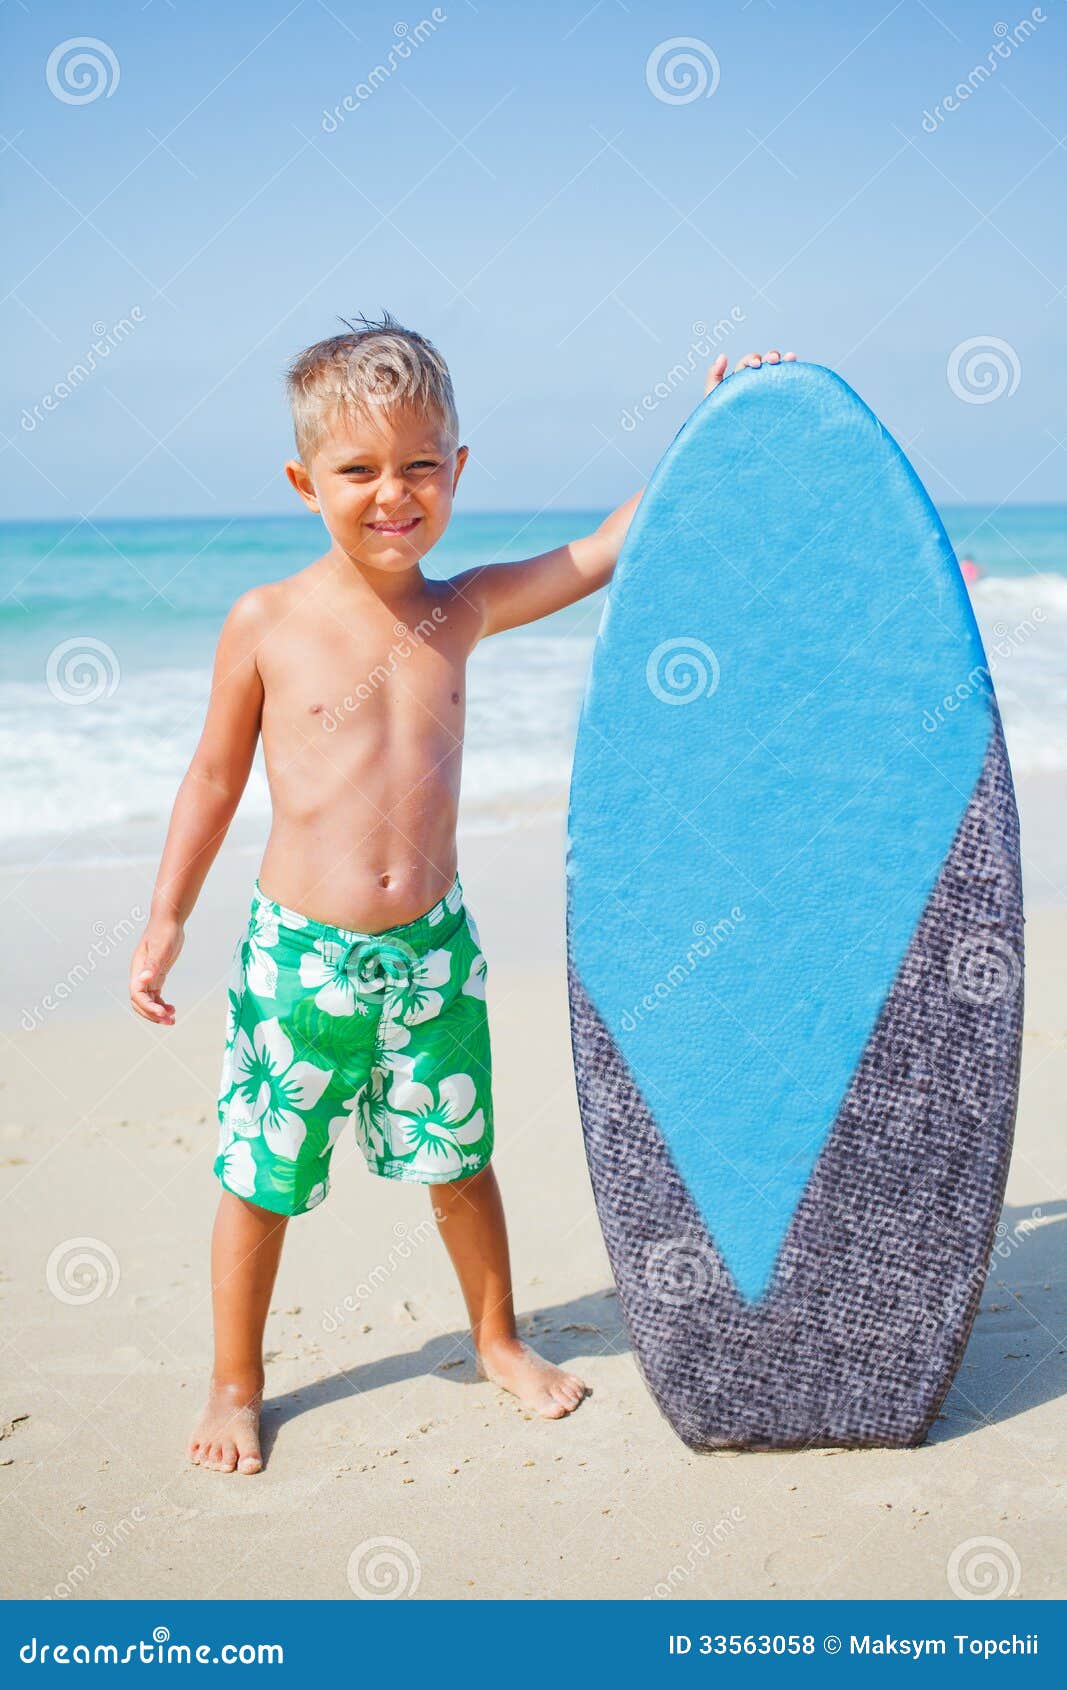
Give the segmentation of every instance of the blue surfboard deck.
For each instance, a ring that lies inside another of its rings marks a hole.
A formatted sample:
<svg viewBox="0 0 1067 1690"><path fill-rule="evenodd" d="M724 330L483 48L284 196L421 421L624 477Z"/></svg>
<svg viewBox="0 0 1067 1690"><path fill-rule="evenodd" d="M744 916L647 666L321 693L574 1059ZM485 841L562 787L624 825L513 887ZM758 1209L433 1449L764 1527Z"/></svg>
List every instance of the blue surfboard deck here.
<svg viewBox="0 0 1067 1690"><path fill-rule="evenodd" d="M1021 1047L1023 935L1017 811L996 700L964 581L937 512L899 446L846 383L820 366L790 362L732 375L696 409L657 467L634 518L605 605L579 726L568 819L568 953L572 1040L583 1129L598 1212L638 1360L655 1399L680 1436L694 1448L918 1443L926 1435L961 1358L980 1297L1011 1152Z"/></svg>

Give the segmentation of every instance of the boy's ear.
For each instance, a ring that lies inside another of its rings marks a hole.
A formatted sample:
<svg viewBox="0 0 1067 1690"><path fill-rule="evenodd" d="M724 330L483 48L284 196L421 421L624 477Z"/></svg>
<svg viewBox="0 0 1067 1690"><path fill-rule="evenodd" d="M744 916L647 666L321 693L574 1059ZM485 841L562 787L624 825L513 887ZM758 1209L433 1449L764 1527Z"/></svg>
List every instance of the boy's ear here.
<svg viewBox="0 0 1067 1690"><path fill-rule="evenodd" d="M306 467L300 459L292 459L285 464L285 472L290 482L310 510L320 514L320 506L313 482Z"/></svg>
<svg viewBox="0 0 1067 1690"><path fill-rule="evenodd" d="M465 445L461 445L457 448L456 457L456 467L453 482L453 492L454 492L469 456L469 448Z"/></svg>

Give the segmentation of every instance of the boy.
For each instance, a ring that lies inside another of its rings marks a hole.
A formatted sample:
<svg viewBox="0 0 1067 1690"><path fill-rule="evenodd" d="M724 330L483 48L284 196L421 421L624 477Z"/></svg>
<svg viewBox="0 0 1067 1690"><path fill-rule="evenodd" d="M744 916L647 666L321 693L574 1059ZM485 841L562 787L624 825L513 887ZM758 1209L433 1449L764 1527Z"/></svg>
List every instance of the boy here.
<svg viewBox="0 0 1067 1690"><path fill-rule="evenodd" d="M322 558L288 579L254 588L234 604L220 635L206 724L175 803L146 930L133 959L129 994L134 1011L157 1026L175 1024L162 987L182 948L184 926L237 807L262 734L274 815L246 933L237 947L219 1102L221 1196L211 1245L216 1358L207 1402L187 1449L192 1462L223 1473L260 1471L259 1416L263 1386L262 1338L287 1222L324 1199L334 1139L350 1122L373 1172L426 1184L466 1301L478 1363L485 1376L546 1418L568 1415L587 1393L583 1381L534 1354L516 1334L503 1210L491 1163L493 1126L484 960L455 870L466 660L478 639L550 614L608 582L639 494L615 511L594 534L528 561L472 569L442 583L423 577L420 562L444 533L465 461L448 369L433 345L387 317L311 347L294 360L287 377L298 453L285 472L307 507L322 516L332 544ZM708 390L725 377L727 360L721 355L709 372Z"/></svg>

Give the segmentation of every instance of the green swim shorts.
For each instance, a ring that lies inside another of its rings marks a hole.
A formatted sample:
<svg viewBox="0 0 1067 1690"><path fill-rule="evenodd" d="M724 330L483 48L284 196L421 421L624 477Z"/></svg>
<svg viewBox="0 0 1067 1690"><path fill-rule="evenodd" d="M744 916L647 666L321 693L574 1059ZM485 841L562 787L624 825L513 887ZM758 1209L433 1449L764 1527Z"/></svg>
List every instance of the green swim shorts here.
<svg viewBox="0 0 1067 1690"><path fill-rule="evenodd" d="M443 899L415 921L375 934L343 930L304 917L265 897L257 881L247 929L235 948L226 1043L218 1100L220 1135L215 1171L225 1188L267 1210L291 1216L315 1207L327 1194L332 1146L350 1121L371 1171L388 1178L431 1184L468 1178L489 1163L493 1144L490 1046L485 996L486 965L458 878Z"/></svg>

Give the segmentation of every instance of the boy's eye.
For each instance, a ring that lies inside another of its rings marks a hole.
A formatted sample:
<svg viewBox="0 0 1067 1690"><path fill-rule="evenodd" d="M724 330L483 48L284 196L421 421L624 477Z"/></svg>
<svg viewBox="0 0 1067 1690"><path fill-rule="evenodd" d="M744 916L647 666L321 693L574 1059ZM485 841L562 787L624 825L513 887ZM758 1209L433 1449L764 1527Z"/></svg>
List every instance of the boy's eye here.
<svg viewBox="0 0 1067 1690"><path fill-rule="evenodd" d="M376 473L373 466L360 463L345 466L341 473L347 476L364 475L372 475ZM436 470L439 466L437 460L417 460L407 466L409 472L418 472L422 473Z"/></svg>

